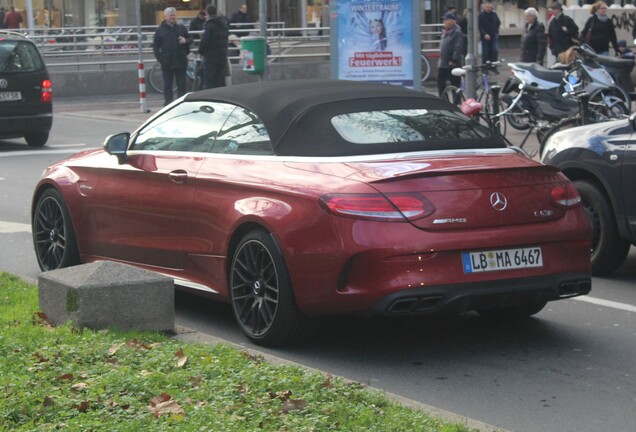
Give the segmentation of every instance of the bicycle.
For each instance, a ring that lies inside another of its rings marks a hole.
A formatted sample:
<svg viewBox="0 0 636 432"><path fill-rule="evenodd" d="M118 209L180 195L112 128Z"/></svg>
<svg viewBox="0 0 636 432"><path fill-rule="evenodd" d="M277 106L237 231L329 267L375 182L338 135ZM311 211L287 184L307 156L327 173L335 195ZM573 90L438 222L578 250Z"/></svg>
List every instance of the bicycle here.
<svg viewBox="0 0 636 432"><path fill-rule="evenodd" d="M197 55L190 59L186 71L186 91L196 91L200 90L202 85L201 78L201 74L202 62L200 56ZM156 92L163 94L164 88L163 76L160 63L155 63L149 71L148 78L150 85ZM177 90L176 83L173 86L173 92Z"/></svg>
<svg viewBox="0 0 636 432"><path fill-rule="evenodd" d="M462 82L459 88L453 85L446 86L442 92L441 98L457 106L461 106L467 99L465 94L466 88L465 76L468 70L474 70L481 73L480 74L477 84L475 101L481 104L483 109L478 112L481 120L488 125L487 118L502 112L506 112L506 116L499 117L498 126L501 135L505 136L507 130L506 119L507 115L510 111L504 106L499 98L496 99L496 108L495 105L492 90L497 83L493 81L491 82L488 71L496 68L503 60L495 62L488 62L481 65L471 66L465 66L453 69L453 75L462 77Z"/></svg>
<svg viewBox="0 0 636 432"><path fill-rule="evenodd" d="M431 68L429 60L429 55L431 59L439 57L439 53L421 53L421 81L422 87L430 76Z"/></svg>

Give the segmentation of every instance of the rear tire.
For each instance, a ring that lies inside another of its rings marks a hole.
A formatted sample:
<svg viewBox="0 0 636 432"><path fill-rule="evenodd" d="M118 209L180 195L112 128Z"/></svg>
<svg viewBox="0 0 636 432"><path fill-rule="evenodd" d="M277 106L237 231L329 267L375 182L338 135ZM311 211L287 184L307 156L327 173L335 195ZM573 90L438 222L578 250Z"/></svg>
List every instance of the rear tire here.
<svg viewBox="0 0 636 432"><path fill-rule="evenodd" d="M586 215L592 226L591 253L592 276L605 276L610 274L621 266L626 258L630 248L630 243L620 237L614 214L606 197L594 183L584 180L573 181L581 197Z"/></svg>
<svg viewBox="0 0 636 432"><path fill-rule="evenodd" d="M48 140L49 136L49 132L43 132L39 133L28 134L24 137L28 145L35 148L44 146Z"/></svg>
<svg viewBox="0 0 636 432"><path fill-rule="evenodd" d="M255 230L250 232L240 241L232 258L229 274L229 286L232 306L237 323L245 335L255 344L270 347L305 341L315 334L318 329L318 321L306 316L297 308L290 278L283 259L275 242L269 234L262 230Z"/></svg>
<svg viewBox="0 0 636 432"><path fill-rule="evenodd" d="M602 104L607 117L613 119L618 118L622 118L629 115L631 102L628 96L623 92L617 88L610 88L605 90L600 89L594 92L590 95L590 102Z"/></svg>

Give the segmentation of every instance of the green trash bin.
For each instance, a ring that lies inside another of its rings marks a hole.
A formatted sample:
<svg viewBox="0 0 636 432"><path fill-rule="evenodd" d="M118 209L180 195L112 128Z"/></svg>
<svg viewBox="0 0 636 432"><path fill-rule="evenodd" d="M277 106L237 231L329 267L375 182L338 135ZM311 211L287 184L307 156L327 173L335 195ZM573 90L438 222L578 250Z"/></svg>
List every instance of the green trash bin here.
<svg viewBox="0 0 636 432"><path fill-rule="evenodd" d="M243 71L249 74L263 74L266 57L266 46L264 37L254 36L248 36L240 38L243 61Z"/></svg>

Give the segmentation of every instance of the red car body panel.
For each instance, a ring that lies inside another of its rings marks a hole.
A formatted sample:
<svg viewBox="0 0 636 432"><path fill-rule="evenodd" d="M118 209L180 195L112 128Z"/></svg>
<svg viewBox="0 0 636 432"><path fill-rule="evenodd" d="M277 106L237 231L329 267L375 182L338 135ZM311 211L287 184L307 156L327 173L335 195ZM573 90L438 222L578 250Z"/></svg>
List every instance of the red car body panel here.
<svg viewBox="0 0 636 432"><path fill-rule="evenodd" d="M241 158L220 160L213 155L186 157L166 153L160 157L131 153L129 164L118 164L116 158L98 150L70 160L54 168L51 174L62 188L90 190L67 203L72 214L84 262L104 258L133 263L210 287L224 302L229 300L227 284L228 254L245 226L262 226L275 237L290 273L299 309L310 315L368 312L379 300L393 293L430 287L431 294L439 294L441 286L496 281L514 281L548 275L589 273L589 225L581 207L566 211L550 204L550 189L566 180L560 172L511 152L453 157L407 157L400 161L340 162L293 161ZM399 191L420 192L437 208L433 215L416 221L391 223L352 219L328 214L317 202L326 193L370 193L377 190L386 193ZM462 270L461 251L483 250L486 243L489 250L542 246L544 267L467 274ZM487 199L492 190L506 193L512 212L495 212ZM433 219L466 218L466 223L434 225ZM537 217L534 212L548 209L553 211L548 217ZM176 169L187 175L178 179L170 177ZM77 196L65 190L63 196Z"/></svg>

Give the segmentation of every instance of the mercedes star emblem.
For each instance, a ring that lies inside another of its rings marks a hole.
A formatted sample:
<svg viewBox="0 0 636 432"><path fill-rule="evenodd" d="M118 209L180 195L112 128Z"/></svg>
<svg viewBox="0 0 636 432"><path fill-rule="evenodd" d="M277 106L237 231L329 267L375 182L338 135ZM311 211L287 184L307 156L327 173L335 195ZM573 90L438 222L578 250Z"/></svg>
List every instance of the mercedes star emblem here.
<svg viewBox="0 0 636 432"><path fill-rule="evenodd" d="M0 88L5 89L3 88L7 88L8 84L8 81L5 79L0 79Z"/></svg>
<svg viewBox="0 0 636 432"><path fill-rule="evenodd" d="M503 194L499 192L495 192L490 195L490 202L493 208L498 211L502 211L506 209L508 202L507 204L507 199L504 194Z"/></svg>

